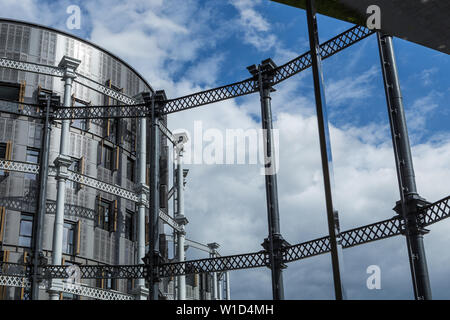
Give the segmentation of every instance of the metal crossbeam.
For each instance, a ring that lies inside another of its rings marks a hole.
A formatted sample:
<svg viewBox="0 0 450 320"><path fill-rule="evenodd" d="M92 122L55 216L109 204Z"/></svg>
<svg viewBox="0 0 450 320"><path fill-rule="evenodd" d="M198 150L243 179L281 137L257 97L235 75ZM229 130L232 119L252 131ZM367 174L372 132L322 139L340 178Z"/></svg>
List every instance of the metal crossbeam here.
<svg viewBox="0 0 450 320"><path fill-rule="evenodd" d="M73 119L102 119L123 118L150 117L150 109L142 104L133 104L131 105L105 106L96 106L74 107L62 107L55 110L53 115L54 119L62 120Z"/></svg>
<svg viewBox="0 0 450 320"><path fill-rule="evenodd" d="M80 296L87 297L99 300L133 300L135 299L133 295L125 294L120 292L93 287L82 284L75 284L69 283L61 287L54 286L50 289L55 291L73 294ZM29 279L24 277L14 276L0 275L0 286L17 287L28 289L30 289L31 285ZM41 289L48 289L46 284L43 282L40 286Z"/></svg>
<svg viewBox="0 0 450 320"><path fill-rule="evenodd" d="M103 289L86 285L81 283L77 284L72 283L68 283L61 281L53 281L51 284L49 289L52 291L62 292L95 299L100 300L133 300L135 299L133 295L127 294L112 290Z"/></svg>
<svg viewBox="0 0 450 320"><path fill-rule="evenodd" d="M253 268L269 266L268 254L265 250L259 252L210 258L180 262L160 264L158 270L160 277L167 277L198 273L215 272ZM343 248L348 248L358 245L395 236L401 234L405 226L399 215L392 218L368 225L341 232ZM106 266L84 265L79 267L81 278L86 279L104 279L108 278L119 279L129 279L146 278L148 274L148 266L142 265L130 265ZM283 248L283 262L286 263L326 253L330 251L329 237L323 237L313 240ZM450 216L450 196L428 205L419 210L419 218L427 225L440 221ZM58 279L68 278L72 266L50 266L43 267L45 277L49 279L60 278ZM1 263L2 275L24 277L29 276L29 271L25 270L24 265L11 263Z"/></svg>
<svg viewBox="0 0 450 320"><path fill-rule="evenodd" d="M362 26L355 26L320 45L320 55L322 60L328 58L350 46L373 34L375 32ZM310 52L308 52L276 68L275 73L276 71L272 84L277 84L310 67L311 65L311 57Z"/></svg>
<svg viewBox="0 0 450 320"><path fill-rule="evenodd" d="M8 262L2 262L4 261L0 262L0 275L6 276L25 277L29 277L30 273L29 274L30 270L28 266L23 264Z"/></svg>
<svg viewBox="0 0 450 320"><path fill-rule="evenodd" d="M189 109L196 107L221 101L253 93L258 91L257 81L253 78L249 78L244 80L227 85L172 99L166 100L161 114L164 115ZM123 118L146 117L150 116L150 112L143 104L137 104L134 100L133 105L113 106L93 106L69 108L62 108L55 111L54 116L55 119L78 119L101 118ZM320 45L322 59L325 59L371 35L374 32L362 26L356 26ZM310 67L311 65L311 57L309 52L308 52L275 69L275 75L273 80L273 84L277 84Z"/></svg>
<svg viewBox="0 0 450 320"><path fill-rule="evenodd" d="M204 91L174 99L168 100L164 108L163 114L168 114L192 108L203 105L217 102L249 94L258 91L257 82L253 77L245 80L217 88ZM325 59L350 46L356 43L374 33L373 31L361 26L356 26L320 45L322 59ZM310 51L302 55L275 69L275 75L273 80L273 84L277 84L310 67L311 61Z"/></svg>
<svg viewBox="0 0 450 320"><path fill-rule="evenodd" d="M183 230L180 226L172 217L162 210L160 209L159 213L159 217L167 224L174 229L178 231L182 231Z"/></svg>
<svg viewBox="0 0 450 320"><path fill-rule="evenodd" d="M69 175L68 179L74 182L82 184L93 188L102 191L124 198L135 202L139 202L139 197L135 192L125 189L121 187L106 183L94 178L74 172L69 170Z"/></svg>
<svg viewBox="0 0 450 320"><path fill-rule="evenodd" d="M418 213L418 219L420 224L424 227L440 221L450 216L450 196L445 198L421 208Z"/></svg>
<svg viewBox="0 0 450 320"><path fill-rule="evenodd" d="M193 240L187 239L185 239L185 245L189 247L193 247L194 248L208 253L212 253L214 250L211 249L206 245ZM174 237L171 235L166 235L166 239L169 241L174 241ZM216 250L215 252L216 254L220 256Z"/></svg>
<svg viewBox="0 0 450 320"><path fill-rule="evenodd" d="M5 170L10 171L21 172L25 173L38 174L39 172L39 165L31 163L18 161L1 160L0 158L0 170Z"/></svg>
<svg viewBox="0 0 450 320"><path fill-rule="evenodd" d="M93 188L102 191L136 202L140 201L137 193L99 180L70 170L68 170L69 174L67 179ZM39 174L39 165L25 162L15 161L0 160L0 170L6 170L26 173ZM83 216L92 219L95 212L92 210L73 205L65 204L65 212L68 214ZM171 227L177 230L181 230L179 226L174 219L160 209L159 215L162 220ZM10 207L21 207L22 203L19 198L26 198L24 197L17 197L17 199L4 199L0 198L0 203L8 203ZM56 209L56 204L48 201L47 206L47 213L54 213ZM49 176L56 176L56 167L49 167Z"/></svg>
<svg viewBox="0 0 450 320"><path fill-rule="evenodd" d="M2 67L22 71L34 73L51 76L60 77L64 77L64 69L54 66L47 65L29 62L21 61L14 60L6 58L0 58L0 67Z"/></svg>
<svg viewBox="0 0 450 320"><path fill-rule="evenodd" d="M144 265L113 265L115 266L107 265L82 265L78 266L80 273L80 279L131 279L146 278L147 274L147 267ZM70 277L73 271L73 266L55 265L48 265L43 268L44 277L48 279L65 279Z"/></svg>
<svg viewBox="0 0 450 320"><path fill-rule="evenodd" d="M40 74L57 77L63 77L65 72L64 69L59 67L29 62L21 61L14 60L6 58L0 58L0 67L2 67L22 71ZM107 87L79 73L76 73L77 77L74 81L99 93L104 94L125 104L136 104L136 101L132 98L123 93L117 91Z"/></svg>
<svg viewBox="0 0 450 320"><path fill-rule="evenodd" d="M239 255L227 256L194 260L181 262L161 264L159 268L159 277L166 277L190 274L199 273L224 271L229 270L235 270L253 268L261 267L269 265L269 258L267 252L263 251L260 252L243 254Z"/></svg>
<svg viewBox="0 0 450 320"><path fill-rule="evenodd" d="M178 143L175 140L175 138L172 132L160 121L159 124L159 128L162 133L166 136L171 143L175 146Z"/></svg>
<svg viewBox="0 0 450 320"><path fill-rule="evenodd" d="M14 102L2 100L0 100L0 112L2 112L19 116L25 115L26 116L34 118L41 118L43 117L43 113L36 105L32 104L27 104L18 102Z"/></svg>
<svg viewBox="0 0 450 320"><path fill-rule="evenodd" d="M76 72L77 77L73 80L76 82L95 91L108 96L125 104L129 105L136 104L136 100L121 92L114 90L103 85L98 82Z"/></svg>

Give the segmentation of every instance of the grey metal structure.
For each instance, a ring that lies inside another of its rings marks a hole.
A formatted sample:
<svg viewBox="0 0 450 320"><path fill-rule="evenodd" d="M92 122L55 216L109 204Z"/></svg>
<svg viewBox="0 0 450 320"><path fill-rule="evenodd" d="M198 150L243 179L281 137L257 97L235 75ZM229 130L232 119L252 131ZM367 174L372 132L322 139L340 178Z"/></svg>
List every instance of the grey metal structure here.
<svg viewBox="0 0 450 320"><path fill-rule="evenodd" d="M122 102L115 105L104 104L57 108L52 115L52 121L90 119L97 124L107 119L124 119L143 118L152 127L147 152L150 157L150 186L148 202L142 200L144 193L141 188L136 192L131 185L117 187L103 175L103 180L81 173L69 172L73 181L100 190L110 190L114 195L149 208L150 240L148 251L142 263L121 263L120 259L108 264L96 265L85 263L76 267L57 264L40 266L40 277L51 282L49 289L55 291L62 282L54 280L70 278L74 273L81 279L93 279L111 281L115 279L144 279L149 283L149 299L159 299L171 295L160 291L162 282L167 278L186 275L213 274L211 299L218 299L223 293L216 279L227 279L227 297L229 298L228 271L248 268L269 267L272 272L273 299L284 299L282 271L287 263L324 253L331 252L336 298L341 299L345 298L341 277L342 267L340 247L346 248L402 234L406 235L416 299L430 299L431 295L422 238L425 227L450 216L450 196L430 204L418 196L415 184L410 149L392 45L390 36L378 34L381 59L386 92L401 199L396 208L397 215L390 219L345 231L340 231L336 211L333 205L333 181L330 142L321 71L321 61L369 36L375 32L361 26L354 27L319 45L313 0L306 0L310 43L310 51L278 67L269 59L256 66L248 67L253 77L232 84L173 99L167 99L163 91L154 91L148 86L149 97L139 102L123 94L114 94L98 82L85 81L90 89ZM266 192L269 234L263 245L264 251L226 256L221 256L217 253L218 243L208 244L210 257L206 259L170 261L165 254L164 244L166 240L161 241L161 220L170 221L169 225L181 232L183 228L166 214L161 214L171 193L168 188L167 176L160 166L165 150L161 147L167 139L173 143L177 143L165 124L165 115L248 94L260 92L263 128L267 130L265 145L265 153L269 172L266 176ZM312 66L316 101L329 231L329 235L302 243L291 245L282 238L279 223L278 201L276 175L270 155L273 153L270 93L273 86ZM61 68L2 58L0 66L12 70L40 72L57 77L64 77ZM4 262L2 282L17 285L18 278L22 279L25 287L33 267L25 263L12 263ZM26 116L32 119L43 119L43 112L35 105L20 101L15 104L0 104L0 111L13 117ZM34 163L6 160L0 162L0 168L18 172L40 172L44 169ZM3 201L14 206L20 206L20 198L6 197ZM50 166L48 175L57 177L58 171ZM64 203L65 212L68 206Z"/></svg>
<svg viewBox="0 0 450 320"><path fill-rule="evenodd" d="M122 60L94 44L57 30L16 20L0 19L0 87L19 92L14 99L0 100L0 146L8 145L8 156L0 159L0 240L1 250L0 299L59 299L63 298L98 299L142 299L148 296L145 279L114 279L82 280L75 285L56 279L44 279L44 265L49 264L75 267L82 265L136 265L144 262L149 208L153 203L149 200L146 128L148 119L142 118L115 119L111 118L74 120L69 119L57 120L54 116L60 107L86 107L90 105L137 104L141 96L151 97L153 89L135 70ZM175 230L182 229L165 207L158 205L154 212L161 223L158 227L161 231L163 222ZM174 298L174 283L169 279L163 279L157 292L167 298ZM187 299L210 296L189 285ZM168 141L174 141L162 118L161 132ZM108 222L99 205L100 201L108 204ZM29 274L26 278L18 277L15 269L20 269ZM45 99L38 100L38 96L51 96L49 109ZM26 227L28 222L33 226L29 235ZM162 166L169 160L162 154ZM61 99L62 105L58 103L55 94ZM33 239L26 243L24 239Z"/></svg>

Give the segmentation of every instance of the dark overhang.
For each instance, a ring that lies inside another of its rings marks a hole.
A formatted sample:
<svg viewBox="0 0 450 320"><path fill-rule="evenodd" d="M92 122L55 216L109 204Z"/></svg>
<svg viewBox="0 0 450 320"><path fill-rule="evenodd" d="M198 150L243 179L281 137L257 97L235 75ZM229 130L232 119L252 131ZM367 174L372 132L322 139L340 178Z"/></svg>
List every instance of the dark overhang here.
<svg viewBox="0 0 450 320"><path fill-rule="evenodd" d="M316 0L317 11L321 14L338 19L360 25L366 25L366 21L368 16L367 9L370 5L376 5L380 7L381 17L381 30L386 33L445 53L450 54L450 0ZM306 0L271 0L273 1L304 9Z"/></svg>

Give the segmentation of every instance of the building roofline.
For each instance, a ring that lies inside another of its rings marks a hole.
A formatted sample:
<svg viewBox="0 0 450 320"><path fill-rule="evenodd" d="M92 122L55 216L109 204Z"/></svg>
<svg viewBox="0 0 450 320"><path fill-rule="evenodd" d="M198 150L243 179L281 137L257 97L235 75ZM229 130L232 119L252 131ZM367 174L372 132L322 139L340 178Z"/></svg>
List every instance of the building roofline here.
<svg viewBox="0 0 450 320"><path fill-rule="evenodd" d="M153 88L141 74L134 68L132 66L116 55L107 50L100 46L90 41L61 30L43 25L26 21L15 19L0 17L0 23L12 23L31 26L31 27L35 27L48 30L65 36L70 37L87 44L109 55L120 62L134 72L144 83L152 92L155 92Z"/></svg>

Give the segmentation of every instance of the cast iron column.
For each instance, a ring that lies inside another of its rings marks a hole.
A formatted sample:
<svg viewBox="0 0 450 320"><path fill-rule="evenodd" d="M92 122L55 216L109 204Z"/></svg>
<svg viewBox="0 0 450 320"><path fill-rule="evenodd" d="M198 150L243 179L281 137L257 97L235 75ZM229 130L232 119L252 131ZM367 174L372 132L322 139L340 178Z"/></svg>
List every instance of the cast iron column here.
<svg viewBox="0 0 450 320"><path fill-rule="evenodd" d="M150 236L149 261L150 267L149 288L150 292L149 297L150 300L159 300L159 281L158 268L161 260L161 256L159 250L159 221L160 199L160 185L159 181L160 177L159 163L160 157L160 130L159 126L160 116L160 112L162 108L163 102L167 100L164 91L156 91L152 97L151 106L151 135L149 152L150 154L150 210L149 214L150 220Z"/></svg>
<svg viewBox="0 0 450 320"><path fill-rule="evenodd" d="M44 257L42 249L43 233L44 224L46 209L47 189L47 185L49 162L50 134L51 130L50 119L50 111L52 100L60 99L55 97L52 99L50 95L41 94L38 98L40 106L45 108L45 117L41 151L39 181L40 185L39 190L39 204L35 223L33 225L33 252L32 263L33 265L31 299L34 300L39 300L40 269L41 263L43 261Z"/></svg>
<svg viewBox="0 0 450 320"><path fill-rule="evenodd" d="M217 278L217 272L213 272L212 275L213 279L212 282L213 286L212 291L211 300L217 300L218 298ZM214 242L215 243L211 243L207 244L210 250L210 258L214 258L217 257L217 250L220 246L219 244Z"/></svg>
<svg viewBox="0 0 450 320"><path fill-rule="evenodd" d="M57 199L53 233L52 252L52 265L61 265L62 253L65 198L65 192L66 180L68 176L68 169L72 162L69 153L70 120L62 120L61 134L60 139L60 149L58 157L55 159L54 163L57 169ZM65 73L62 79L64 82L64 107L71 107L72 84L73 80L76 76L75 71L81 62L82 61L66 56L64 56L60 62L59 67L64 69ZM50 295L51 300L59 300L59 292L51 292Z"/></svg>
<svg viewBox="0 0 450 320"><path fill-rule="evenodd" d="M427 300L432 299L431 289L429 279L423 239L423 235L428 231L424 229L418 224L417 217L417 210L426 204L425 200L419 196L417 191L408 133L398 75L392 40L391 36L379 32L377 35L387 103L393 145L399 186L401 199L394 210L404 218L406 230L404 230L406 238L415 297L418 300Z"/></svg>
<svg viewBox="0 0 450 320"><path fill-rule="evenodd" d="M147 167L147 119L143 117L139 118L138 151L138 170L137 191L139 198L137 205L138 210L137 213L137 260L140 264L144 259L146 254L145 249L146 244L145 233L146 224L145 215L146 205L148 202L149 188L146 181ZM137 279L136 286L137 291L136 293L137 299L142 300L147 299L148 295L145 288L145 279ZM149 92L143 92L135 96L135 99L140 103L144 103L151 104L151 97Z"/></svg>
<svg viewBox="0 0 450 320"><path fill-rule="evenodd" d="M174 147L177 158L176 159L177 166L176 171L177 209L175 216L175 220L179 226L180 226L181 230L176 230L177 242L177 258L179 262L185 261L185 226L188 222L188 221L184 214L184 184L183 163L183 159L184 145L187 141L187 134L175 134L175 139L179 138L178 139L178 144ZM178 300L186 300L186 278L185 274L177 277L177 296Z"/></svg>
<svg viewBox="0 0 450 320"><path fill-rule="evenodd" d="M277 179L277 170L275 146L274 142L270 93L273 89L271 84L276 66L272 59L268 59L263 61L258 67L252 66L248 67L249 72L256 77L259 89L261 106L261 118L263 133L264 157L264 169L266 194L268 225L268 238L264 239L263 247L269 252L270 266L272 277L272 291L274 300L284 300L284 292L282 270L286 266L283 264L282 249L286 244L286 242L281 235L278 202Z"/></svg>
<svg viewBox="0 0 450 320"><path fill-rule="evenodd" d="M231 300L230 285L230 280L229 273L230 275L229 271L227 271L225 272L226 280L226 300Z"/></svg>
<svg viewBox="0 0 450 320"><path fill-rule="evenodd" d="M337 300L341 300L345 298L345 293L341 277L341 273L343 266L342 247L340 234L338 214L333 205L334 182L331 145L329 131L325 96L323 84L323 79L317 25L315 4L313 0L307 0L307 18L312 66L316 106L318 125L322 166L324 182L327 216L331 253L335 296Z"/></svg>

